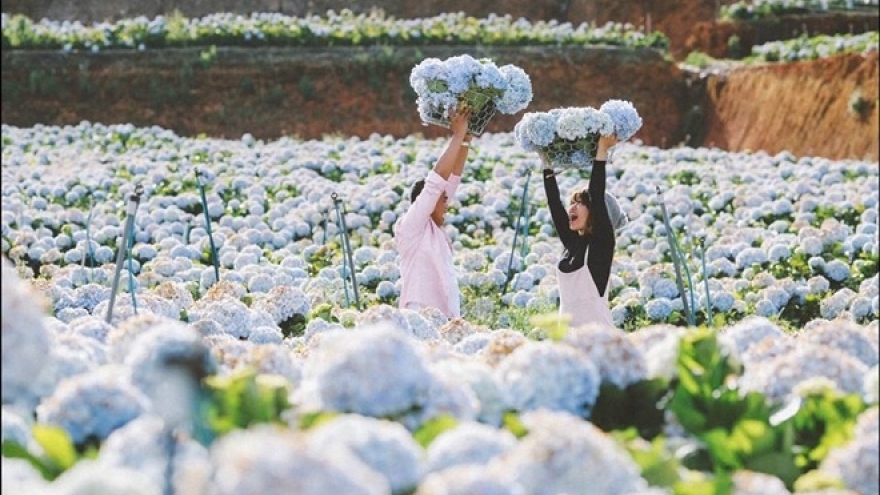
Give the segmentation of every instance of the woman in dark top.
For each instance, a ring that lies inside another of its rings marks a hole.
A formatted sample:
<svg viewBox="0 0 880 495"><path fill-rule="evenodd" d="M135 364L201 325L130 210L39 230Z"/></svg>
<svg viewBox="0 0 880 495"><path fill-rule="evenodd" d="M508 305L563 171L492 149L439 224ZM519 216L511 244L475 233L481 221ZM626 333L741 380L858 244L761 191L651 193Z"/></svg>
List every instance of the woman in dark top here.
<svg viewBox="0 0 880 495"><path fill-rule="evenodd" d="M564 248L563 256L557 267L560 301L560 315L570 315L569 325L574 328L591 322L614 326L608 301L608 286L615 247L615 230L623 226L627 220L613 197L606 193L606 163L608 149L617 142L616 136L600 136L588 188L571 194L568 210L563 205L554 172L546 162L543 173L545 192L555 228Z"/></svg>

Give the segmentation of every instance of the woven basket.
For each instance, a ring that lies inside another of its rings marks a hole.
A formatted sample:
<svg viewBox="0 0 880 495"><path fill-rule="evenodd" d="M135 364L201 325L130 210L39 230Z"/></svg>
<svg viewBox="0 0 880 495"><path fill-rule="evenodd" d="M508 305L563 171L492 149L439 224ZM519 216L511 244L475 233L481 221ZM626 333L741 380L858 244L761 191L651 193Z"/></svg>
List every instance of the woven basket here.
<svg viewBox="0 0 880 495"><path fill-rule="evenodd" d="M496 106L493 100L489 97L480 93L468 92L462 100L473 110L469 118L467 133L473 136L478 137L483 134L490 120L497 112ZM448 128L451 126L449 119L444 116L443 112L439 111L429 113L425 123L433 124Z"/></svg>
<svg viewBox="0 0 880 495"><path fill-rule="evenodd" d="M592 167L596 155L599 136L599 134L595 133L590 135L586 138L575 141L564 140L558 139L548 146L540 148L537 152L543 161L550 164L555 168L574 168L583 169Z"/></svg>

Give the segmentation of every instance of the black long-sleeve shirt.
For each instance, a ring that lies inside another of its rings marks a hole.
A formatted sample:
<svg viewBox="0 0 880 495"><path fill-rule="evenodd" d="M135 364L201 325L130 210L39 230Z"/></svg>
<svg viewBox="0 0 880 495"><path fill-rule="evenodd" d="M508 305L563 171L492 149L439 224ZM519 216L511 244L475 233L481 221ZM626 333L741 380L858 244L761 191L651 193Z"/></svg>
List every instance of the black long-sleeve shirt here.
<svg viewBox="0 0 880 495"><path fill-rule="evenodd" d="M555 228L564 248L563 256L558 266L563 273L570 273L584 266L585 261L600 294L604 296L608 284L615 247L615 236L605 201L606 169L606 161L594 161L588 188L591 200L590 217L592 232L584 236L569 228L569 215L561 199L554 172L550 169L544 169L543 174L545 192Z"/></svg>

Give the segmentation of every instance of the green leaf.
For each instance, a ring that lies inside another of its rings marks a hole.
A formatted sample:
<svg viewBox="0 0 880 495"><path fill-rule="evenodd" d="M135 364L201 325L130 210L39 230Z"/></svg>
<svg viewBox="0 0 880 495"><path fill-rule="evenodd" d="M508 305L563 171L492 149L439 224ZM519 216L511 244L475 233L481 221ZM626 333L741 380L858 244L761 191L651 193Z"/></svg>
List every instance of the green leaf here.
<svg viewBox="0 0 880 495"><path fill-rule="evenodd" d="M693 434L698 434L704 431L707 421L706 416L698 410L691 395L681 387L676 392L670 402L669 407L682 425L687 431Z"/></svg>
<svg viewBox="0 0 880 495"><path fill-rule="evenodd" d="M29 452L26 448L18 443L11 440L4 440L2 443L2 457L23 459L29 462L42 476L45 480L53 480L60 472L57 468Z"/></svg>
<svg viewBox="0 0 880 495"><path fill-rule="evenodd" d="M63 428L53 425L38 424L33 427L32 432L33 436L36 441L42 448L46 457L63 471L71 467L78 459L76 449L69 435Z"/></svg>
<svg viewBox="0 0 880 495"><path fill-rule="evenodd" d="M784 482L787 487L791 487L800 474L800 470L795 464L794 455L789 452L769 452L751 457L745 462L745 469L768 474L778 477Z"/></svg>
<svg viewBox="0 0 880 495"><path fill-rule="evenodd" d="M730 495L733 491L733 482L730 473L718 473L713 477L700 473L696 473L690 472L688 477L676 483L673 488L674 495Z"/></svg>
<svg viewBox="0 0 880 495"><path fill-rule="evenodd" d="M312 413L304 414L300 419L299 425L301 430L307 430L329 421L339 416L339 413L333 412L325 412L321 411Z"/></svg>
<svg viewBox="0 0 880 495"><path fill-rule="evenodd" d="M832 475L825 471L814 470L806 473L799 477L794 483L793 488L796 493L809 492L813 491L818 492L827 489L837 489L844 490L846 487L844 482L838 477Z"/></svg>
<svg viewBox="0 0 880 495"><path fill-rule="evenodd" d="M671 487L681 479L680 474L681 466L677 459L667 452L662 437L658 437L650 444L640 439L628 442L626 446L634 461L640 466L643 476L651 486Z"/></svg>
<svg viewBox="0 0 880 495"><path fill-rule="evenodd" d="M503 416L503 427L513 433L516 438L520 439L527 435L528 431L524 424L521 421L519 417L516 413L508 411Z"/></svg>
<svg viewBox="0 0 880 495"><path fill-rule="evenodd" d="M455 418L449 415L442 415L433 418L422 425L419 429L414 432L413 437L423 448L427 448L436 437L442 433L457 426L458 422Z"/></svg>
<svg viewBox="0 0 880 495"><path fill-rule="evenodd" d="M706 443L710 453L717 468L722 468L725 470L734 470L742 467L742 463L738 454L740 450L730 443L730 437L726 431L720 428L716 428L705 433L701 437Z"/></svg>

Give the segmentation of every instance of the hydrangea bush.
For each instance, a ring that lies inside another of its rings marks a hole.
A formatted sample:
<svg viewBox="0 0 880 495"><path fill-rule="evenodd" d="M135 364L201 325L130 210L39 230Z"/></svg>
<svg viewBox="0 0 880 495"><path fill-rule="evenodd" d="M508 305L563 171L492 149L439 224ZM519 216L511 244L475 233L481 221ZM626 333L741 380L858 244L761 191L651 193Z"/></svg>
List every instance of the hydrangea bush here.
<svg viewBox="0 0 880 495"><path fill-rule="evenodd" d="M490 59L476 59L466 53L443 60L432 58L425 59L413 68L410 77L410 82L418 97L416 102L421 120L426 123L431 123L449 127L451 112L466 107L472 111L469 120L468 133L478 136L482 134L487 124L497 111L506 114L514 114L526 108L532 98L531 81L525 71L511 63L499 67Z"/></svg>
<svg viewBox="0 0 880 495"><path fill-rule="evenodd" d="M665 50L669 47L669 37L658 31L648 33L631 23L611 22L601 25L584 22L577 25L552 21L532 21L507 15L492 15L485 18L475 18L460 12L415 19L396 19L379 10L357 14L348 9L328 10L325 14L295 17L279 13L257 12L247 16L233 13L215 13L196 18L187 18L181 15L130 18L84 25L80 22L45 19L35 21L21 14L14 15L2 14L2 47L22 50L45 49L59 49L68 52L82 50L93 52L109 49L143 50L176 47L284 46L288 47L365 46L495 45L502 46L577 46L606 45L636 48L643 47ZM209 49L203 53L209 59L217 55L217 49Z"/></svg>
<svg viewBox="0 0 880 495"><path fill-rule="evenodd" d="M446 223L463 294L463 318L447 321L437 310L398 310L399 274L391 227L405 209L408 186L428 171L446 143L414 136L261 141L245 134L239 141L180 137L164 129L84 123L66 127L2 127L2 263L3 489L18 493L165 493L270 493L273 488L300 493L428 494L453 492L610 494L701 493L731 485L741 493L811 493L832 485L858 493L877 493L878 303L878 165L870 162L685 148L660 149L622 142L609 165L609 186L632 221L619 235L608 297L618 329L567 328L556 319L555 264L560 253L540 185L525 183L537 160L516 146L516 134L486 134L478 138ZM111 322L106 319L128 195L138 183L146 188L135 215L132 249L126 253ZM344 291L349 276L332 194L342 198L362 308L354 308ZM523 188L530 191L526 247L512 250ZM686 283L679 289L670 256L670 229L685 253ZM586 174L578 169L558 176L563 191L582 186ZM689 328L683 315L683 298L693 301L698 325ZM206 201L194 177L198 168Z"/></svg>
<svg viewBox="0 0 880 495"><path fill-rule="evenodd" d="M620 142L630 139L642 125L642 120L635 108L630 102L621 100L608 100L597 110L591 107L569 107L553 109L547 112L532 112L525 114L515 127L513 133L519 145L525 150L537 152L545 164L557 167L572 167L590 170L595 156L599 136L615 134Z"/></svg>

